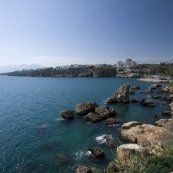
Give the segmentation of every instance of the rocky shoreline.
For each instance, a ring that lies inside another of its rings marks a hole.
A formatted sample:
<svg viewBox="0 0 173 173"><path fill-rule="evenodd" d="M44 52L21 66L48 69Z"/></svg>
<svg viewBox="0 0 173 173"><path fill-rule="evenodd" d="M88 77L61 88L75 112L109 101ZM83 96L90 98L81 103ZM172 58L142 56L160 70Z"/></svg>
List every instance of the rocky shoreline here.
<svg viewBox="0 0 173 173"><path fill-rule="evenodd" d="M109 136L105 136L107 146L115 150L117 157L118 161L127 173L128 168L132 163L133 158L136 151L139 155L146 156L153 155L153 147L159 148L163 145L167 145L170 141L170 135L172 135L169 130L169 128L173 122L172 118L162 119L158 119L157 115L153 116L153 118L155 125L147 124L141 122L133 121L124 123L121 127L121 131L122 139L129 143L118 146L116 142L111 138ZM76 104L75 110L65 110L59 113L64 120L71 120L75 118L75 116L83 116L84 120L94 123L101 121L105 121L105 125L111 125L119 123L119 120L113 117L116 116L116 112L113 108L109 109L109 107L104 105L99 106L96 102L88 101ZM154 84L145 91L147 93L152 93L154 89L158 88L160 96L157 98L162 100L166 100L169 105L170 110L162 112L162 114L168 116L168 117L173 115L173 89L167 86L162 86L159 84ZM134 86L130 90L130 84L124 84L117 89L113 97L106 99L107 104L112 103L124 103L128 104L130 101L129 94L131 94L132 89L140 89L140 86ZM101 150L97 148L89 148L88 151L90 151L92 156L97 159L101 159L107 154ZM75 173L87 173L92 172L90 168L84 165L79 165L76 169ZM140 102L142 106L151 107L155 107L154 101L142 99ZM109 170L113 172L117 172L117 163L113 161L107 166ZM164 93L170 94L167 98ZM133 102L136 103L132 98Z"/></svg>
<svg viewBox="0 0 173 173"><path fill-rule="evenodd" d="M163 83L169 83L173 82L173 80L165 80L152 78L140 78L136 80L148 82Z"/></svg>

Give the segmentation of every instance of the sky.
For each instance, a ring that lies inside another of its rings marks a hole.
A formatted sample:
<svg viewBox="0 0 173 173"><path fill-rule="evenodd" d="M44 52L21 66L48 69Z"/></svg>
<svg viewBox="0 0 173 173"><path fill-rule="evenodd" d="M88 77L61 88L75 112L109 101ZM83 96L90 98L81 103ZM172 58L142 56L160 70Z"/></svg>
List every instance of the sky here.
<svg viewBox="0 0 173 173"><path fill-rule="evenodd" d="M11 64L13 65L28 64L39 64L43 66L52 67L73 64L114 64L118 61L123 61L127 58L130 58L138 63L155 63L164 62L169 60L173 63L173 0L0 0L0 66Z"/></svg>

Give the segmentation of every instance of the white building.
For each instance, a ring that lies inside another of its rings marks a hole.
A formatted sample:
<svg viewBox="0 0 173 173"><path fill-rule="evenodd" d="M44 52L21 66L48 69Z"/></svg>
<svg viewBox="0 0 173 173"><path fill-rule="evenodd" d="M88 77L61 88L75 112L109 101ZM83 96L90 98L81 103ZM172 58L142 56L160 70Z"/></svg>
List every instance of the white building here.
<svg viewBox="0 0 173 173"><path fill-rule="evenodd" d="M122 69L124 65L123 61L118 61L116 66L117 66L118 69Z"/></svg>

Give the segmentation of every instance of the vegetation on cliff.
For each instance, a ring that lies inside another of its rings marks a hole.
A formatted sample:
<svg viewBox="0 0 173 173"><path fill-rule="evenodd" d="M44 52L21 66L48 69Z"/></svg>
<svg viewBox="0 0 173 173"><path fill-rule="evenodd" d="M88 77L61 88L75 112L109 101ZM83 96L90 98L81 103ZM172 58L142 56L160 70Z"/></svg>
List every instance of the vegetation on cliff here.
<svg viewBox="0 0 173 173"><path fill-rule="evenodd" d="M105 65L97 68L93 66L82 68L78 68L60 69L56 69L51 67L51 68L42 69L32 70L26 70L11 72L6 75L11 76L23 76L40 77L115 77L116 75L116 68L113 66L109 65Z"/></svg>

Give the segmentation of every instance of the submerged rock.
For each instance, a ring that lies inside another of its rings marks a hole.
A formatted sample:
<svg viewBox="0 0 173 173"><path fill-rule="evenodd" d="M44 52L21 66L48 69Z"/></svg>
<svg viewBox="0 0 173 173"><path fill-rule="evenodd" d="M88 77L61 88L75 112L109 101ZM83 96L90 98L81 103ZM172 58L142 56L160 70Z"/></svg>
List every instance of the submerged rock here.
<svg viewBox="0 0 173 173"><path fill-rule="evenodd" d="M125 84L123 85L119 88L116 90L116 92L113 97L109 98L107 98L106 102L108 103L121 102L125 103L129 103L130 99L129 98L129 92L130 84Z"/></svg>
<svg viewBox="0 0 173 173"><path fill-rule="evenodd" d="M86 101L88 102L84 102L77 104L75 110L77 114L81 115L85 115L89 113L90 112L95 112L95 108L99 106L94 102Z"/></svg>
<svg viewBox="0 0 173 173"><path fill-rule="evenodd" d="M61 111L60 114L63 119L68 120L75 118L74 117L74 111L72 110L63 110L65 111Z"/></svg>

